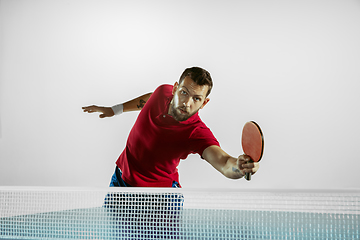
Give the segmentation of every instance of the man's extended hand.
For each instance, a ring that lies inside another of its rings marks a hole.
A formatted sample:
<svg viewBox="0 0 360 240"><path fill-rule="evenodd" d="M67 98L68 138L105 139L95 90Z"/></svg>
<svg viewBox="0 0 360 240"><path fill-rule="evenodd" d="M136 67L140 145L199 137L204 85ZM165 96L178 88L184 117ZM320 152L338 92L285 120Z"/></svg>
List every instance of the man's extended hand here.
<svg viewBox="0 0 360 240"><path fill-rule="evenodd" d="M242 155L240 155L237 160L237 165L242 172L244 173L248 173L255 174L256 172L259 168L259 163L257 162L248 162L252 159L250 157L244 154Z"/></svg>
<svg viewBox="0 0 360 240"><path fill-rule="evenodd" d="M92 106L82 107L83 111L85 112L92 113L96 112L103 113L98 116L101 118L110 117L114 116L114 112L111 107L101 107L93 105Z"/></svg>

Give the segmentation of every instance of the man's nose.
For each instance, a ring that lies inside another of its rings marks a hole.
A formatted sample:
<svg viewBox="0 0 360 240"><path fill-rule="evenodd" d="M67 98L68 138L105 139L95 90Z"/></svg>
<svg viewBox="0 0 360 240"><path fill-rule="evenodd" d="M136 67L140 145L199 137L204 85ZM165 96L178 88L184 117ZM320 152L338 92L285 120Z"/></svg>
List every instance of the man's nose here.
<svg viewBox="0 0 360 240"><path fill-rule="evenodd" d="M189 107L190 107L192 102L192 98L191 97L187 97L189 98L185 99L184 106Z"/></svg>

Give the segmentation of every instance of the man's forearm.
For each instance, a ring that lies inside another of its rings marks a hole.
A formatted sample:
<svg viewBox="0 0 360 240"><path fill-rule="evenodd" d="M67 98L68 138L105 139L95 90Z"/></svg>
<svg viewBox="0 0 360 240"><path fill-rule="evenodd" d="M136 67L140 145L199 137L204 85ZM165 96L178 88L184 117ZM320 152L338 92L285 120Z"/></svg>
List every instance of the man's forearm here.
<svg viewBox="0 0 360 240"><path fill-rule="evenodd" d="M205 149L203 153L203 158L211 164L211 165L225 176L232 179L238 179L244 176L244 174L242 170L241 172L238 166L238 159L233 157L228 154L218 146L213 145Z"/></svg>
<svg viewBox="0 0 360 240"><path fill-rule="evenodd" d="M211 164L211 165L225 176L232 179L238 179L243 177L246 173L250 173L254 174L259 168L259 163L248 162L251 160L249 156L243 154L236 158L233 157L228 154L218 146L213 145L206 148L203 152L202 157Z"/></svg>
<svg viewBox="0 0 360 240"><path fill-rule="evenodd" d="M152 93L147 93L149 94L146 94L134 99L127 102L123 103L123 112L135 111L140 110L144 107L146 102L147 102L150 97Z"/></svg>

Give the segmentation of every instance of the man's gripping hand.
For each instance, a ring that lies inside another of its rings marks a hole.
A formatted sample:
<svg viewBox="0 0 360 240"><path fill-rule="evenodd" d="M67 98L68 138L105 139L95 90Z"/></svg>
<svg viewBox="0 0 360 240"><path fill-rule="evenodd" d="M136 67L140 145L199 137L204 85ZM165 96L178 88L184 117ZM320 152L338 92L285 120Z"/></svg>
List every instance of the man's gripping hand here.
<svg viewBox="0 0 360 240"><path fill-rule="evenodd" d="M250 161L251 159L248 155L242 154L244 155L240 155L237 159L237 165L241 172L246 173L251 173L252 175L256 173L259 168L259 164L258 162L254 162Z"/></svg>
<svg viewBox="0 0 360 240"><path fill-rule="evenodd" d="M99 115L100 118L111 117L115 115L114 112L111 107L103 107L92 105L93 106L82 107L83 111L85 112L92 113L96 112L103 113Z"/></svg>

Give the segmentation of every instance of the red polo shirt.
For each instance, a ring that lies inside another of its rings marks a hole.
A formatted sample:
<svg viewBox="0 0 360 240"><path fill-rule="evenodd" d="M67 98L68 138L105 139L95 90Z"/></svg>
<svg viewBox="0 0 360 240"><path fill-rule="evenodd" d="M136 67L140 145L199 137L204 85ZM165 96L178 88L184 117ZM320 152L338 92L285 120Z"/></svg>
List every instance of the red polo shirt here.
<svg viewBox="0 0 360 240"><path fill-rule="evenodd" d="M181 159L186 159L188 155L197 153L201 156L204 150L211 145L220 145L210 130L201 120L197 113L185 121L181 122L176 121L172 116L168 115L168 108L173 96L172 91L173 86L169 85L161 85L156 89L140 112L136 121L128 137L126 146L116 163L118 167L122 170L122 177L125 182L135 187L171 187L174 180L179 182L179 177L177 167Z"/></svg>

